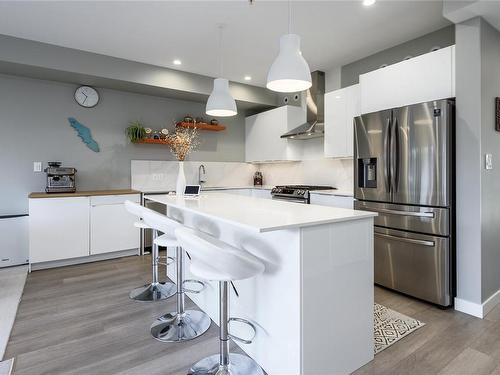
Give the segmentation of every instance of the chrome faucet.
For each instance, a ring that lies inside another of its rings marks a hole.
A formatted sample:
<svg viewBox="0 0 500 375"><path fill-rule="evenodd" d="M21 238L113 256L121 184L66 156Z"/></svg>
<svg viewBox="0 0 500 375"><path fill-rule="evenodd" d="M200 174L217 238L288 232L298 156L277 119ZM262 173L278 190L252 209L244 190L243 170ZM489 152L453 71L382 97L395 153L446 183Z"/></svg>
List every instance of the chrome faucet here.
<svg viewBox="0 0 500 375"><path fill-rule="evenodd" d="M198 174L198 181L199 185L201 185L207 181L204 179L206 174L205 166L202 163L199 167ZM203 174L203 179L202 176L202 172Z"/></svg>

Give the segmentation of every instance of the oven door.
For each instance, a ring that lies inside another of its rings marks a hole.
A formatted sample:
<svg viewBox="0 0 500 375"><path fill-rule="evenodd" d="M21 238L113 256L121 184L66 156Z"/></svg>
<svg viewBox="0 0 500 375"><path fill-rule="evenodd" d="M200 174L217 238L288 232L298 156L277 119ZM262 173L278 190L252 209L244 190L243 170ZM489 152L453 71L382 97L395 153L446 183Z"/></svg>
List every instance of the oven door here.
<svg viewBox="0 0 500 375"><path fill-rule="evenodd" d="M291 197L283 195L281 195L275 194L277 195L272 195L272 199L275 200L279 200L292 202L296 203L309 204L309 200L306 198L301 198Z"/></svg>
<svg viewBox="0 0 500 375"><path fill-rule="evenodd" d="M403 231L375 227L375 276L375 283L430 302L444 306L451 306L450 269L450 238L426 235Z"/></svg>

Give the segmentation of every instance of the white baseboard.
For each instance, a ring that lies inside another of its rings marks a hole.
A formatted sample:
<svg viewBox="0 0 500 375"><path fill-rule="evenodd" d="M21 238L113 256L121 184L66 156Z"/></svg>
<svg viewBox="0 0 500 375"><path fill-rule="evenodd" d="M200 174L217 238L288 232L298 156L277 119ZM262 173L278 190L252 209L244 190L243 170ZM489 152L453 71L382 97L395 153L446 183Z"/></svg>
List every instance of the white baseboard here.
<svg viewBox="0 0 500 375"><path fill-rule="evenodd" d="M483 316L485 316L491 311L499 304L500 304L500 290L498 290L491 296L482 304L483 308Z"/></svg>
<svg viewBox="0 0 500 375"><path fill-rule="evenodd" d="M483 303L481 304L475 303L465 300L459 298L455 298L455 310L477 317L482 319L483 318L500 303L500 290L498 290Z"/></svg>
<svg viewBox="0 0 500 375"><path fill-rule="evenodd" d="M140 255L140 249L133 249L127 250L119 251L88 256L61 260L44 262L38 263L30 263L30 271L59 267L73 265L98 261L106 260L123 257L135 255Z"/></svg>

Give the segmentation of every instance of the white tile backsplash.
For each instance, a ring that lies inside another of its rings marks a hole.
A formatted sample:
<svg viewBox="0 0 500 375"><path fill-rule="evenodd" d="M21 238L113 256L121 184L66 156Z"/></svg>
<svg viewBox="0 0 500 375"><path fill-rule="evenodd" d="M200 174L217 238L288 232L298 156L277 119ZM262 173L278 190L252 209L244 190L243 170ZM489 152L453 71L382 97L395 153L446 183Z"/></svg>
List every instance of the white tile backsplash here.
<svg viewBox="0 0 500 375"><path fill-rule="evenodd" d="M184 166L187 184L198 184L198 169L201 163L206 167L205 186L230 187L243 187L253 185L253 175L256 170L262 171L265 185L300 184L323 185L333 186L340 190L349 192L353 190L353 159L323 159L307 160L299 162L288 162L265 164L253 164L237 162L197 162L185 161ZM175 190L178 167L178 161L163 161L131 160L131 188L141 191L149 192Z"/></svg>
<svg viewBox="0 0 500 375"><path fill-rule="evenodd" d="M241 187L253 185L253 175L256 169L255 165L237 162L198 162L184 161L184 168L187 184L198 184L198 169L202 163L205 167L206 173L204 178L206 181L205 186L222 186ZM179 167L177 161L161 161L131 160L131 188L141 191L148 192L166 191L175 190L176 181Z"/></svg>

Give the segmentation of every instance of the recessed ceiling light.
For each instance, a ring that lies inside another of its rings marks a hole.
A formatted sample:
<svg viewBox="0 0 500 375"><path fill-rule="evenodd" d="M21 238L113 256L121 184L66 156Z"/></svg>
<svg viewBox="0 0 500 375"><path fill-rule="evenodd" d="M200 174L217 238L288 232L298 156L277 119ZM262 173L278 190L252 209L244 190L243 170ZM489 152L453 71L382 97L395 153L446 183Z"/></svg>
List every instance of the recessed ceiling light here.
<svg viewBox="0 0 500 375"><path fill-rule="evenodd" d="M369 6L373 5L376 1L377 0L363 0L363 5L365 6Z"/></svg>
<svg viewBox="0 0 500 375"><path fill-rule="evenodd" d="M252 77L248 75L247 74L244 78L245 81L251 81Z"/></svg>
<svg viewBox="0 0 500 375"><path fill-rule="evenodd" d="M177 59L175 59L174 61L173 59L173 64L176 65L180 65L182 64L181 60Z"/></svg>

